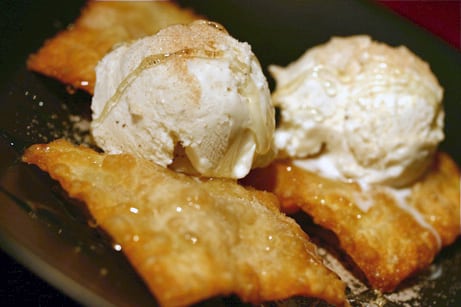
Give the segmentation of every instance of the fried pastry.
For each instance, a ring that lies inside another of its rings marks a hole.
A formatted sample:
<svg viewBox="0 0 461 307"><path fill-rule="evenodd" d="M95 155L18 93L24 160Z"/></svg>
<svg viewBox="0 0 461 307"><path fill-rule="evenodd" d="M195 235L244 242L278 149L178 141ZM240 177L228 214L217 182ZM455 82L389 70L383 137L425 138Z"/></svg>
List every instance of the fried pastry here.
<svg viewBox="0 0 461 307"><path fill-rule="evenodd" d="M54 38L48 39L38 52L30 56L27 62L27 67L32 70L56 79L75 88L84 90L92 94L95 81L95 67L98 62L115 44L154 34L162 28L173 24L188 23L200 17L190 10L181 8L173 2L167 1L146 1L142 2L136 1L89 1L79 17L74 24L59 33Z"/></svg>
<svg viewBox="0 0 461 307"><path fill-rule="evenodd" d="M450 245L460 233L460 173L455 163L447 154L439 152L429 172L406 192L400 193L391 193L387 188L380 186L363 190L358 184L329 179L297 167L286 161L278 160L267 168L253 170L244 182L259 189L274 192L278 197L286 211L293 212L294 208L299 207L313 218L314 222L324 228L333 231L340 243L340 248L348 254L358 268L364 273L370 286L385 292L391 292L406 278L430 264L442 246Z"/></svg>
<svg viewBox="0 0 461 307"><path fill-rule="evenodd" d="M242 300L254 303L300 295L316 297L341 306L345 301L344 284L322 264L307 236L292 219L280 213L276 197L272 194L242 187L232 180L216 179L201 179L180 174L129 154L113 155L101 154L82 146L78 147L63 140L58 140L51 143L31 146L22 157L25 162L35 164L59 181L70 196L84 201L99 226L110 234L115 241L121 245L125 254L161 304L165 306L187 305L212 296L236 293Z"/></svg>

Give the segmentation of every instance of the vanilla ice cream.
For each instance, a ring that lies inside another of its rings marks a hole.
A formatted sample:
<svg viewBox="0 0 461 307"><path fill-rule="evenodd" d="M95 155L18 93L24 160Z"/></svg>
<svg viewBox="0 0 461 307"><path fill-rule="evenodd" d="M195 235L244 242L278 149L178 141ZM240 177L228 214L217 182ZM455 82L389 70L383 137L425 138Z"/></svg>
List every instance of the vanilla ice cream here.
<svg viewBox="0 0 461 307"><path fill-rule="evenodd" d="M175 25L159 31L156 35L118 46L101 60L96 69L96 84L91 108L93 112L92 134L97 144L108 153L128 152L153 161L159 165L172 167L176 170L215 177L240 178L246 175L251 168L268 164L274 157L273 135L275 126L274 111L266 79L262 72L260 65L249 44L238 41L230 36L222 26L209 21L197 21L187 25Z"/></svg>
<svg viewBox="0 0 461 307"><path fill-rule="evenodd" d="M276 81L276 90L273 96L274 104L281 108L281 123L275 134L276 147L285 155L294 158L298 165L331 178L358 181L369 184L379 184L395 187L405 186L417 179L427 168L439 143L444 138L443 129L444 112L441 104L443 91L427 64L404 47L393 48L385 44L372 41L369 36L353 36L342 38L333 38L325 44L310 49L296 61L284 68L273 66L269 68Z"/></svg>

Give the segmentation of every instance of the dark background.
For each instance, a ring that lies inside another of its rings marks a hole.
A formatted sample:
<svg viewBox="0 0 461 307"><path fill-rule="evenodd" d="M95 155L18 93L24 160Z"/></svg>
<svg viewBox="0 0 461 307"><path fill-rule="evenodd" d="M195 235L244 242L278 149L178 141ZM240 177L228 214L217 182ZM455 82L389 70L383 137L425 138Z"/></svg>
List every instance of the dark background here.
<svg viewBox="0 0 461 307"><path fill-rule="evenodd" d="M71 22L73 17L78 14L82 1L76 1L70 2L62 16L67 16L52 22L41 20L42 13L53 8L40 5L40 1L25 0L21 1L2 1L0 5L0 56L0 66L3 70L0 81L0 87L6 82L5 77L17 68L18 59L25 59L25 52L32 52L40 45L44 37L50 37L67 23ZM4 252L0 251L1 280L0 293L0 306L9 306L26 305L37 306L79 306L75 302L52 287L19 264ZM439 37L441 43L449 45L455 49L460 50L460 1L379 1L378 5L382 6L383 10L391 9L397 14ZM40 28L43 36L29 38L21 41L21 35L31 31L27 27L35 23ZM7 43L15 40L17 44L13 46Z"/></svg>

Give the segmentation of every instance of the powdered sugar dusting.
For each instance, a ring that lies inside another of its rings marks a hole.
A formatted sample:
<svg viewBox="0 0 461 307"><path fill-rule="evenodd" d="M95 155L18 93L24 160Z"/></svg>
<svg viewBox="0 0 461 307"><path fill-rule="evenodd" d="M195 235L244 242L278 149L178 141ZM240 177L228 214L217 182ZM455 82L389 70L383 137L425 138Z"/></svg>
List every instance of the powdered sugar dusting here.
<svg viewBox="0 0 461 307"><path fill-rule="evenodd" d="M318 248L318 253L323 259L325 265L338 275L340 279L346 283L349 302L354 306L372 307L387 306L392 303L401 306L416 307L423 306L420 301L422 290L430 286L433 281L441 277L443 272L441 265L436 264L432 264L426 273L426 277L420 279L414 283L409 285L389 294L384 294L376 290L371 289L359 279L350 272L338 259L326 250L322 248Z"/></svg>
<svg viewBox="0 0 461 307"><path fill-rule="evenodd" d="M49 142L56 139L63 138L77 144L82 144L89 145L93 144L90 132L90 119L78 114L73 114L75 111L70 110L69 104L65 101L58 104L48 102L39 95L28 90L23 93L27 98L28 103L30 103L31 109L30 117L27 121L24 132L26 137L34 142ZM89 106L83 101L78 101L82 109ZM25 119L21 117L17 119L22 121Z"/></svg>

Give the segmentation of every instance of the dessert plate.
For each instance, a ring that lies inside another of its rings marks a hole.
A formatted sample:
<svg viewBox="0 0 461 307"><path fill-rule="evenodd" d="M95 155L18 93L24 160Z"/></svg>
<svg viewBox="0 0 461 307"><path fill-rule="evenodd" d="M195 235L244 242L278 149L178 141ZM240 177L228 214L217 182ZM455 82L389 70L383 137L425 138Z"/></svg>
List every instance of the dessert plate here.
<svg viewBox="0 0 461 307"><path fill-rule="evenodd" d="M68 198L58 185L36 169L20 162L19 158L26 146L39 142L47 142L60 137L66 137L77 142L85 142L88 137L90 95L66 87L56 81L27 71L24 65L28 54L37 50L44 41L69 24L77 17L85 1L66 2L53 0L32 1L18 0L0 3L0 22L2 41L0 48L1 69L0 74L0 247L22 265L61 292L83 305L114 306L142 306L155 304L155 300L119 250L108 237L94 226L83 205ZM178 2L213 20L222 23L234 37L250 43L264 68L271 64L285 65L297 58L309 47L326 41L335 35L369 34L375 39L394 45L404 44L430 64L445 90L446 138L440 149L449 152L461 165L461 143L457 134L461 127L458 117L461 112L461 54L443 41L369 1L343 1L255 0L251 1L231 0L203 0L185 1ZM391 306L405 303L424 306L449 306L461 301L461 239L454 244L443 250L430 267L404 285L400 292L387 296L381 296L370 290L349 294L350 301L354 306L373 302ZM215 298L200 305L221 306L241 304L234 298ZM293 304L306 306L315 302L302 298L294 298L286 302L278 302L277 305ZM301 216L300 223L310 223Z"/></svg>

